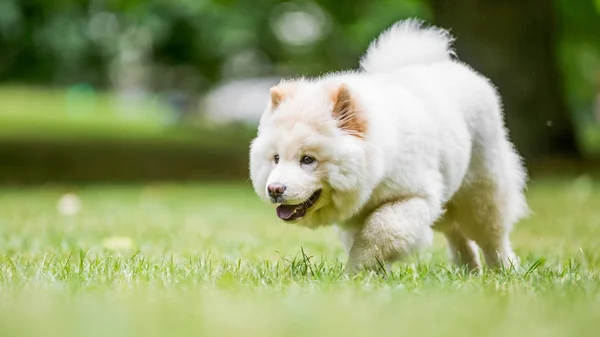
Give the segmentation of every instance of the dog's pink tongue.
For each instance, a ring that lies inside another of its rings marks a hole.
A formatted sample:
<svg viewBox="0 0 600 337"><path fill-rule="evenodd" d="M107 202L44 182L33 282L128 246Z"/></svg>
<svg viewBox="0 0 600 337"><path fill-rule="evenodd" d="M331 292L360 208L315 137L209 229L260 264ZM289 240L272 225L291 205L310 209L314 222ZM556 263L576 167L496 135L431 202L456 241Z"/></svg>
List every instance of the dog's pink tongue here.
<svg viewBox="0 0 600 337"><path fill-rule="evenodd" d="M287 205L281 205L276 208L277 215L278 217L283 220L287 220L291 219L294 215L294 213L295 207Z"/></svg>

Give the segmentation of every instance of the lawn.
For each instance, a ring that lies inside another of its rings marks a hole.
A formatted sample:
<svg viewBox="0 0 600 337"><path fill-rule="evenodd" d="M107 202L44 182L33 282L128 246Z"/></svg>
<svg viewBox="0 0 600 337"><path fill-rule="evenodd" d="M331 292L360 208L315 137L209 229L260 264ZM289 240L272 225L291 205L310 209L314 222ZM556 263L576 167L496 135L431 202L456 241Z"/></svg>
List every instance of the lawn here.
<svg viewBox="0 0 600 337"><path fill-rule="evenodd" d="M190 115L184 123L177 123L175 110L168 105L166 101L158 95L151 95L135 98L125 98L113 93L99 92L88 89L75 87L67 90L42 88L27 86L0 86L0 141L28 141L33 140L54 141L80 141L96 142L119 141L124 143L141 142L159 143L166 145L206 147L233 146L225 141L234 134L242 133L230 142L248 139L248 134L254 134L255 130L248 130L237 125L233 128L217 128L212 124L202 120L198 115Z"/></svg>
<svg viewBox="0 0 600 337"><path fill-rule="evenodd" d="M95 138L154 138L167 135L163 138L173 138L172 132L165 131L166 114L167 108L155 99L149 98L125 104L120 102L117 96L86 90L72 90L39 88L24 86L1 86L0 91L0 99L3 103L0 109L0 139L26 138L31 137L54 138L74 137Z"/></svg>
<svg viewBox="0 0 600 337"><path fill-rule="evenodd" d="M361 275L351 280L342 273L344 254L332 228L312 231L280 223L268 206L260 204L248 184L221 184L63 187L53 186L26 189L4 188L0 190L0 336L262 336L442 336L597 336L600 311L600 182L583 177L572 179L534 181L528 193L534 215L516 227L513 237L515 248L524 261L517 273L486 273L479 277L470 277L448 264L442 239L437 235L433 248L396 266L389 275ZM82 202L78 213L67 215L78 208L76 202L57 203L67 193L75 193Z"/></svg>
<svg viewBox="0 0 600 337"><path fill-rule="evenodd" d="M175 110L159 95L149 95L135 99L80 86L64 89L14 86L0 86L0 183L23 183L36 184L49 181L118 182L126 181L208 179L246 179L249 141L256 135L256 127L239 124L220 126L203 119L199 113L188 115L184 122L174 124Z"/></svg>

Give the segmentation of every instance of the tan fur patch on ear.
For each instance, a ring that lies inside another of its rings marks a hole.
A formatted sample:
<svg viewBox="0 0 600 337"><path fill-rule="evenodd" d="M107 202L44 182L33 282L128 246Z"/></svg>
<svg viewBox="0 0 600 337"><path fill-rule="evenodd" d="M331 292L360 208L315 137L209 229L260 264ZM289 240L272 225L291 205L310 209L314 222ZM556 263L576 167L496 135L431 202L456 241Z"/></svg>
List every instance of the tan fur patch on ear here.
<svg viewBox="0 0 600 337"><path fill-rule="evenodd" d="M343 130L361 139L365 137L367 128L367 122L356 103L353 99L347 85L343 84L332 91L331 98L334 104L333 111L333 115L338 121L338 126Z"/></svg>
<svg viewBox="0 0 600 337"><path fill-rule="evenodd" d="M293 95L299 84L297 81L283 81L278 84L270 89L271 99L271 110L275 110L284 100L289 99Z"/></svg>
<svg viewBox="0 0 600 337"><path fill-rule="evenodd" d="M285 97L284 93L282 89L277 87L274 87L270 89L271 101L271 109L273 110L277 108L284 99Z"/></svg>

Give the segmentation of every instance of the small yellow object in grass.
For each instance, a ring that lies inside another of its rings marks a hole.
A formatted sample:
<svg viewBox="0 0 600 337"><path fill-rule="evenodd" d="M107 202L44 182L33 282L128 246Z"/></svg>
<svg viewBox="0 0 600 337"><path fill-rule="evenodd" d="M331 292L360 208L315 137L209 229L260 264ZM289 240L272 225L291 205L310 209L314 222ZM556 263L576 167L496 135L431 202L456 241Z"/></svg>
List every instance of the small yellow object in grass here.
<svg viewBox="0 0 600 337"><path fill-rule="evenodd" d="M133 247L133 240L129 237L119 236L115 236L113 237L105 238L103 241L103 247L104 247L111 250L127 250Z"/></svg>
<svg viewBox="0 0 600 337"><path fill-rule="evenodd" d="M76 194L72 193L68 193L63 195L62 195L58 202L57 207L60 214L67 216L72 216L78 214L81 209L82 204L80 198Z"/></svg>

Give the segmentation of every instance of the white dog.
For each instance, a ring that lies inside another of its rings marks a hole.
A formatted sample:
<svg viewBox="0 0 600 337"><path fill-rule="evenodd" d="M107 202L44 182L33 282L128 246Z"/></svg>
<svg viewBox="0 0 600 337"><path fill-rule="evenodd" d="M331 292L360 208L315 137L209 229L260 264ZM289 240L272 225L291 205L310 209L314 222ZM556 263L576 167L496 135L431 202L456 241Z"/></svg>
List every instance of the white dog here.
<svg viewBox="0 0 600 337"><path fill-rule="evenodd" d="M335 224L341 229L341 237L349 255L346 269L377 268L383 262L386 266L431 242L431 228L442 232L447 239L453 261L472 270L481 269L477 247L482 249L487 265L493 268L509 267L516 262L509 238L512 225L529 212L523 192L527 179L521 161L509 140L504 125L500 100L494 87L487 79L464 64L453 59L452 38L446 31L436 28L424 28L419 21L407 20L394 25L373 42L361 61L359 71L336 73L315 79L301 78L282 82L271 89L271 100L261 118L257 136L250 148L250 174L256 193L266 201L275 204L277 216L282 220L311 228Z"/></svg>

